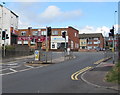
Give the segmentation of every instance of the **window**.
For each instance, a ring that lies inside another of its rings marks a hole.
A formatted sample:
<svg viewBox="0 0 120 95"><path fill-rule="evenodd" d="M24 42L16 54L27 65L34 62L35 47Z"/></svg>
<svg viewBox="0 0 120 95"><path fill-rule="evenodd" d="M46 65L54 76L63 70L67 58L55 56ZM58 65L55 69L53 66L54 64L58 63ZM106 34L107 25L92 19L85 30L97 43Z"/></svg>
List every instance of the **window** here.
<svg viewBox="0 0 120 95"><path fill-rule="evenodd" d="M24 41L24 44L28 44L28 41Z"/></svg>
<svg viewBox="0 0 120 95"><path fill-rule="evenodd" d="M75 32L75 38L77 34Z"/></svg>
<svg viewBox="0 0 120 95"><path fill-rule="evenodd" d="M52 48L55 48L55 44L52 44Z"/></svg>
<svg viewBox="0 0 120 95"><path fill-rule="evenodd" d="M81 42L81 45L85 45L87 43L85 42Z"/></svg>
<svg viewBox="0 0 120 95"><path fill-rule="evenodd" d="M26 31L22 31L21 34L21 36L25 36L26 35Z"/></svg>
<svg viewBox="0 0 120 95"><path fill-rule="evenodd" d="M94 38L94 40L98 40L98 38Z"/></svg>
<svg viewBox="0 0 120 95"><path fill-rule="evenodd" d="M86 47L84 46L82 46L81 49L86 49Z"/></svg>
<svg viewBox="0 0 120 95"><path fill-rule="evenodd" d="M92 49L92 46L88 46L88 49Z"/></svg>
<svg viewBox="0 0 120 95"><path fill-rule="evenodd" d="M38 34L38 31L34 31L31 33L35 36L39 35Z"/></svg>
<svg viewBox="0 0 120 95"><path fill-rule="evenodd" d="M58 31L52 31L52 35L58 35Z"/></svg>
<svg viewBox="0 0 120 95"><path fill-rule="evenodd" d="M71 42L71 49L73 49L73 44L74 44L72 40Z"/></svg>
<svg viewBox="0 0 120 95"><path fill-rule="evenodd" d="M60 49L61 43L57 43L57 49Z"/></svg>
<svg viewBox="0 0 120 95"><path fill-rule="evenodd" d="M42 31L41 34L42 35L46 35L46 31Z"/></svg>
<svg viewBox="0 0 120 95"><path fill-rule="evenodd" d="M92 42L88 42L88 44L92 44Z"/></svg>
<svg viewBox="0 0 120 95"><path fill-rule="evenodd" d="M98 46L94 46L94 49L98 48L96 47Z"/></svg>
<svg viewBox="0 0 120 95"><path fill-rule="evenodd" d="M94 44L99 44L99 42L94 42Z"/></svg>

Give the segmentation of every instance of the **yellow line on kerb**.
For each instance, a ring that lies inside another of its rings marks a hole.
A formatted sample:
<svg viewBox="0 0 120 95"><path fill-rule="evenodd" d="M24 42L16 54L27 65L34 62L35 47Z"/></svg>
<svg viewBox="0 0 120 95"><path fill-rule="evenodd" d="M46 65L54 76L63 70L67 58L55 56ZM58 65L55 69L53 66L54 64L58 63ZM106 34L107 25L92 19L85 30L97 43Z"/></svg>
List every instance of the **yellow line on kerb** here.
<svg viewBox="0 0 120 95"><path fill-rule="evenodd" d="M94 64L98 64L105 60L109 58L110 57L106 57L106 58L101 59L94 63Z"/></svg>
<svg viewBox="0 0 120 95"><path fill-rule="evenodd" d="M72 74L71 77L72 80L78 80L78 76L82 73L86 71L91 68L93 67L87 67L85 68L84 68Z"/></svg>

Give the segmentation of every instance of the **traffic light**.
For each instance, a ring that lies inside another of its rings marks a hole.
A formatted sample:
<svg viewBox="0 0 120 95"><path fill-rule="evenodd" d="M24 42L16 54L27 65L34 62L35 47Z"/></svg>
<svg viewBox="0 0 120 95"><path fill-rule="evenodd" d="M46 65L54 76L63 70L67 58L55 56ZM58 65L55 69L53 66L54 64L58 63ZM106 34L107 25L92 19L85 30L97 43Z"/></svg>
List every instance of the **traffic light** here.
<svg viewBox="0 0 120 95"><path fill-rule="evenodd" d="M51 27L47 27L47 36L51 36Z"/></svg>
<svg viewBox="0 0 120 95"><path fill-rule="evenodd" d="M114 27L111 29L110 30L109 36L112 36L114 39Z"/></svg>
<svg viewBox="0 0 120 95"><path fill-rule="evenodd" d="M66 38L66 32L64 32L66 31L62 32L62 37L65 38Z"/></svg>
<svg viewBox="0 0 120 95"><path fill-rule="evenodd" d="M9 39L8 34L6 34L6 39Z"/></svg>
<svg viewBox="0 0 120 95"><path fill-rule="evenodd" d="M6 32L7 31L2 31L2 40L5 40Z"/></svg>

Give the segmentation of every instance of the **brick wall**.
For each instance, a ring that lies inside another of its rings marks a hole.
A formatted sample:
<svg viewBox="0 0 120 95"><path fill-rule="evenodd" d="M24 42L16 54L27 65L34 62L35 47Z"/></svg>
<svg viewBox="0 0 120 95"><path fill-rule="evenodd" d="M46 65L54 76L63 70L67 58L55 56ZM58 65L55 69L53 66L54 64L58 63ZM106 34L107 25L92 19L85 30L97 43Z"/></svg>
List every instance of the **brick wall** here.
<svg viewBox="0 0 120 95"><path fill-rule="evenodd" d="M74 43L73 47L74 47L75 50L78 50L79 48L79 31L75 29L72 27L68 27L68 34L69 38L69 42L70 44L72 40ZM78 44L78 47L75 46L75 43ZM76 33L76 34L75 35L75 33Z"/></svg>

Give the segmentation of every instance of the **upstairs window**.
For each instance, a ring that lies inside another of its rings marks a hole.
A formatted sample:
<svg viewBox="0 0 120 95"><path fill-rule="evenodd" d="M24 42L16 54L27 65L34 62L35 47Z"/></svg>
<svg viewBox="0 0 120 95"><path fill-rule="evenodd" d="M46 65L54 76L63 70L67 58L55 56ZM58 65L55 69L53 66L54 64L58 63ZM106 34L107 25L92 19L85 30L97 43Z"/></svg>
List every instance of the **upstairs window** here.
<svg viewBox="0 0 120 95"><path fill-rule="evenodd" d="M47 32L46 31L42 31L41 34L43 36L45 36Z"/></svg>
<svg viewBox="0 0 120 95"><path fill-rule="evenodd" d="M38 34L38 31L34 31L31 33L35 36L39 35Z"/></svg>
<svg viewBox="0 0 120 95"><path fill-rule="evenodd" d="M88 42L88 44L92 44L92 42Z"/></svg>
<svg viewBox="0 0 120 95"><path fill-rule="evenodd" d="M26 36L26 31L22 31L21 34L21 36Z"/></svg>
<svg viewBox="0 0 120 95"><path fill-rule="evenodd" d="M94 40L98 40L98 38L94 38Z"/></svg>
<svg viewBox="0 0 120 95"><path fill-rule="evenodd" d="M58 31L52 31L52 35L58 35Z"/></svg>

